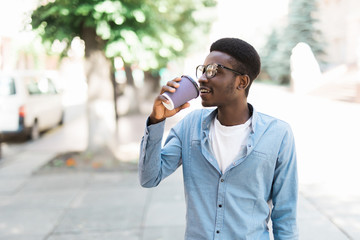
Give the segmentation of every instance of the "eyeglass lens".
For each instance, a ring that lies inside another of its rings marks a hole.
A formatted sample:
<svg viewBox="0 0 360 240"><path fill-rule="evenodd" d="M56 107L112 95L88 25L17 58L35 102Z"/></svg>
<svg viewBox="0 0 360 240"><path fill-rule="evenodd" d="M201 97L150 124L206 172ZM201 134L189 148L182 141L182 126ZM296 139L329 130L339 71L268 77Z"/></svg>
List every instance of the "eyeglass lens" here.
<svg viewBox="0 0 360 240"><path fill-rule="evenodd" d="M206 66L202 65L200 65L197 67L196 76L198 78L200 78L205 72L205 74L207 78L211 78L215 76L217 72L217 65L214 64L210 64Z"/></svg>

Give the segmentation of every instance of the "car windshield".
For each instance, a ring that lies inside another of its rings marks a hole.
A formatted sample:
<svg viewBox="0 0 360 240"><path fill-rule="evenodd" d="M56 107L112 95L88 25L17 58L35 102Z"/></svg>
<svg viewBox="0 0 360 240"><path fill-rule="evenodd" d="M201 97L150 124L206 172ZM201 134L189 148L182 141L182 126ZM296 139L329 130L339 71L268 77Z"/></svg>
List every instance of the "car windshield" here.
<svg viewBox="0 0 360 240"><path fill-rule="evenodd" d="M0 96L7 96L14 95L16 94L15 83L13 79L9 77L4 77L0 76Z"/></svg>

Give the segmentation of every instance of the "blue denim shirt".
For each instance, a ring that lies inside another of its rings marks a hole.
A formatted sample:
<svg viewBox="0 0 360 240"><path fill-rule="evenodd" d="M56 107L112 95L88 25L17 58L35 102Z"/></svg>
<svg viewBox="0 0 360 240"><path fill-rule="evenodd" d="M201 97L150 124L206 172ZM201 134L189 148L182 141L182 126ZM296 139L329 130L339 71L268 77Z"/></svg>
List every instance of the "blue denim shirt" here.
<svg viewBox="0 0 360 240"><path fill-rule="evenodd" d="M191 112L171 130L163 147L161 143L165 125L164 121L147 127L141 145L141 150L139 164L139 172L140 182L143 187L155 187L182 164L186 205L186 225L185 240L207 240L211 239L232 240L236 239L269 240L268 220L271 216L275 240L294 240L298 239L297 223L296 219L298 186L296 156L293 134L289 125L285 122L253 110L252 130L248 140L247 151L241 156L222 174L210 147L209 138L209 127L218 110L202 109Z"/></svg>

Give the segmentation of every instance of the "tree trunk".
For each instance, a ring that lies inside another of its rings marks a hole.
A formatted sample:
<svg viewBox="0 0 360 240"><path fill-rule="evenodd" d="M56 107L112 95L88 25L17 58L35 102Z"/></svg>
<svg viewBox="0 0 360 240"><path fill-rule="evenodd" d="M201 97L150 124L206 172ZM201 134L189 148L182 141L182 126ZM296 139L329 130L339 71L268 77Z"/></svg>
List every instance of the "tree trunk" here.
<svg viewBox="0 0 360 240"><path fill-rule="evenodd" d="M140 113L140 98L139 89L136 87L132 73L131 65L125 64L124 67L127 80L127 84L125 92L125 97L127 97L128 98L129 106L128 114L136 114Z"/></svg>
<svg viewBox="0 0 360 240"><path fill-rule="evenodd" d="M116 133L118 129L118 125L119 115L117 109L117 98L118 98L120 94L118 90L117 83L115 77L115 71L113 67L111 69L111 81L113 89L113 95L114 109L115 117Z"/></svg>
<svg viewBox="0 0 360 240"><path fill-rule="evenodd" d="M2 158L2 135L0 132L0 161Z"/></svg>
<svg viewBox="0 0 360 240"><path fill-rule="evenodd" d="M101 38L97 36L94 28L88 28L84 27L81 36L85 43L85 75L87 79L88 87L87 113L88 121L88 142L87 151L93 153L100 151L106 148L109 149L112 143L115 128L114 101L114 94L113 85L111 82L111 73L112 65L109 59L106 58L103 51L104 43Z"/></svg>
<svg viewBox="0 0 360 240"><path fill-rule="evenodd" d="M158 93L160 89L159 83L160 81L160 77L157 73L157 75L152 74L150 71L146 71L144 72L145 76L145 83L149 86L150 90L150 93Z"/></svg>

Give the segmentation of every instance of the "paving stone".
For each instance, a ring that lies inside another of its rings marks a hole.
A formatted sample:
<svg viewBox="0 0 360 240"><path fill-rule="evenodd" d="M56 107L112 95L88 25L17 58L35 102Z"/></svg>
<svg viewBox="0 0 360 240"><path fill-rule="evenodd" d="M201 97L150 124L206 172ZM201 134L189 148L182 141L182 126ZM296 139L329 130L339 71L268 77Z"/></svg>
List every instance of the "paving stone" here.
<svg viewBox="0 0 360 240"><path fill-rule="evenodd" d="M125 229L127 230L122 230L102 232L86 232L76 233L54 234L50 236L47 240L97 240L101 239L110 240L122 240L120 239L129 240L141 240L139 230L137 229Z"/></svg>
<svg viewBox="0 0 360 240"><path fill-rule="evenodd" d="M149 227L144 230L143 236L142 240L184 240L185 228L184 226L173 226L171 227L168 226L164 227Z"/></svg>

